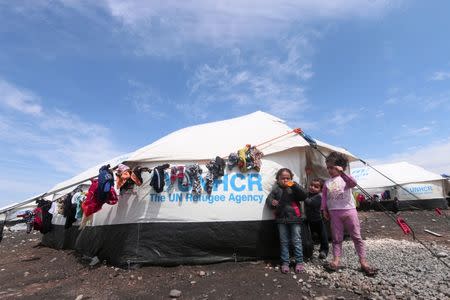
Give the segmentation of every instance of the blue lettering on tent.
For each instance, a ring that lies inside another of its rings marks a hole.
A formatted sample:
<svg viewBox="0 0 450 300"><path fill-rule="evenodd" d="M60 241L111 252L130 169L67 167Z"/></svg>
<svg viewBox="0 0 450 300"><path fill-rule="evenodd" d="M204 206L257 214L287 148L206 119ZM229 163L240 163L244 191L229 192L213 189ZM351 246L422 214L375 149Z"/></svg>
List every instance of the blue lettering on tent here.
<svg viewBox="0 0 450 300"><path fill-rule="evenodd" d="M245 179L245 176L242 174L238 173L231 176L230 182L231 188L235 191L239 192L240 191L244 191L246 187L245 184L242 184L239 188L236 184L236 178L243 180Z"/></svg>
<svg viewBox="0 0 450 300"><path fill-rule="evenodd" d="M409 188L409 190L411 193L418 194L428 194L433 192L433 189L431 185L428 185L424 186L414 186Z"/></svg>
<svg viewBox="0 0 450 300"><path fill-rule="evenodd" d="M228 191L228 174L225 174L224 176L218 179L214 180L213 192L218 190L218 186L221 184L223 185L223 191L226 192Z"/></svg>
<svg viewBox="0 0 450 300"><path fill-rule="evenodd" d="M251 191L263 191L262 182L262 176L258 173L250 173L246 174L238 173L231 174L226 174L220 178L214 180L213 185L213 191L216 192L220 191L227 192L232 191L237 192L241 192L246 190ZM187 185L183 185L181 180L177 180L174 184L178 191L184 193L189 193L192 188L192 181ZM165 190L169 191L173 189L170 181L170 177L168 173L165 173ZM203 176L199 178L203 190L205 190L206 181Z"/></svg>
<svg viewBox="0 0 450 300"><path fill-rule="evenodd" d="M153 202L165 202L166 198L164 195L154 194L150 194L150 201Z"/></svg>
<svg viewBox="0 0 450 300"><path fill-rule="evenodd" d="M262 191L262 188L261 175L257 173L250 173L252 174L248 174L248 187L249 191L253 191L253 186L256 185L258 191Z"/></svg>

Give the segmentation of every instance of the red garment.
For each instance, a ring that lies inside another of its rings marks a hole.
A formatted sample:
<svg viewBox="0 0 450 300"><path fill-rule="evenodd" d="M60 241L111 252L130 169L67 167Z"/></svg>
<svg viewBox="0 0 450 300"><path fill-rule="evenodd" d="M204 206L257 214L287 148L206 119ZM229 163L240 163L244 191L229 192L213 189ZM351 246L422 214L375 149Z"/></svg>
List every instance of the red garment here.
<svg viewBox="0 0 450 300"><path fill-rule="evenodd" d="M93 179L90 187L86 196L86 200L82 203L82 209L85 216L87 217L93 214L101 209L104 203L100 202L97 198L98 179ZM105 203L112 205L116 204L118 201L118 197L115 190L113 186L111 186L111 188Z"/></svg>

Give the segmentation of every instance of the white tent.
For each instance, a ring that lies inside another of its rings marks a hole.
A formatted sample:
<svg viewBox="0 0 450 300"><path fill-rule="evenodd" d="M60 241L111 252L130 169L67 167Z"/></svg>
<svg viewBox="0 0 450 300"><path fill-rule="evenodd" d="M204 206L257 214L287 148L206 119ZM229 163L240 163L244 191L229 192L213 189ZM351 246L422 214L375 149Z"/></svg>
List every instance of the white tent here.
<svg viewBox="0 0 450 300"><path fill-rule="evenodd" d="M352 168L351 173L360 186L372 194L378 193L382 193L386 190L390 190L392 198L397 196L399 200L437 200L438 203L445 203L440 200L445 199L445 186L444 177L426 170L424 168L405 162L396 163L377 165L372 168L366 166L364 167ZM427 204L431 205L432 202L420 202Z"/></svg>
<svg viewBox="0 0 450 300"><path fill-rule="evenodd" d="M291 168L295 175L295 180L305 185L310 176L326 175L324 158L280 119L269 114L259 111L242 117L185 128L172 133L136 151L125 160L130 167L138 165L151 168L166 163L173 165L199 164L203 170L203 178L207 171L205 164L216 156L225 157L248 144L255 145L264 153L260 172L252 171L241 173L238 168L227 170L222 178L215 181L212 194L208 195L204 192L199 196L194 196L189 189L177 183L170 191L167 184L163 192L158 194L149 186L150 174L143 174L144 184L121 194L118 204L113 206L106 205L94 215L92 223L78 234L77 230L64 230L63 220L54 220L55 230L45 235L43 241L48 246L76 248L84 254L96 255L115 264L136 263L167 264L213 262L225 260L274 256L276 246L272 212L265 205L265 199L274 183L277 170L283 167ZM335 150L344 153L353 161L353 156L346 150L317 141L318 148L325 154Z"/></svg>

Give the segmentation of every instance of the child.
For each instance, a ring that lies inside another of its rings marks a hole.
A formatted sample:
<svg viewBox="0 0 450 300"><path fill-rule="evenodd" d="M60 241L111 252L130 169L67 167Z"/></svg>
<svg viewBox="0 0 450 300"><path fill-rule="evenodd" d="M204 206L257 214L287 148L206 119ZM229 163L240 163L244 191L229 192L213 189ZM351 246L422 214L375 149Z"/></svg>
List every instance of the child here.
<svg viewBox="0 0 450 300"><path fill-rule="evenodd" d="M301 218L300 205L299 201L304 201L307 195L297 183L292 182L293 174L288 168L282 168L277 172L276 177L277 183L273 188L266 200L266 204L275 210L276 223L278 224L279 235L280 239L281 261L281 272L285 274L289 272L289 239L292 242L294 249L296 263L295 268L296 273L303 271L303 253L301 237L301 226L300 228Z"/></svg>
<svg viewBox="0 0 450 300"><path fill-rule="evenodd" d="M336 271L339 266L342 253L342 245L345 227L349 233L352 239L359 258L361 269L366 275L371 276L375 275L376 269L370 267L366 259L365 245L361 237L360 230L360 225L351 189L356 186L356 180L343 172L346 168L348 164L348 160L343 154L336 152L332 152L327 156L326 161L327 169L331 178L327 180L324 184L322 195L322 209L325 219L329 219L331 223L332 240L333 250L333 259L327 267L331 271Z"/></svg>
<svg viewBox="0 0 450 300"><path fill-rule="evenodd" d="M324 181L320 178L315 178L309 183L309 188L308 195L305 201L305 210L306 216L311 233L315 233L319 236L320 240L319 259L324 259L327 257L329 249L327 232L321 215L321 207L322 197L321 192L323 187Z"/></svg>

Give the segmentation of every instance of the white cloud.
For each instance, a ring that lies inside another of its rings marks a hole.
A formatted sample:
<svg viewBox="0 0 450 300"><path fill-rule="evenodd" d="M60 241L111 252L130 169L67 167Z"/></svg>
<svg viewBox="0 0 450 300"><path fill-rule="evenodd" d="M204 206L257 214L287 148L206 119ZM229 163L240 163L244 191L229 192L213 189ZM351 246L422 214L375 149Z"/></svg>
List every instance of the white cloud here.
<svg viewBox="0 0 450 300"><path fill-rule="evenodd" d="M403 0L383 0L371 1L349 0L282 0L274 2L269 0L258 0L240 1L236 0L220 1L199 0L195 1L117 0L83 1L63 0L49 2L45 1L34 1L25 5L18 3L5 7L23 16L31 18L41 13L44 17L49 11L64 16L69 12L74 12L97 24L122 40L131 40L134 45L132 51L137 54L154 55L166 57L185 54L191 51L199 52L200 46L217 47L231 47L235 45L244 43L252 45L255 40L265 40L272 39L292 30L294 25L316 22L321 19L328 20L336 20L348 18L376 18L395 8ZM104 21L113 21L106 25Z"/></svg>
<svg viewBox="0 0 450 300"><path fill-rule="evenodd" d="M379 112L378 110L375 114L375 117L378 118L383 118L385 116L385 112L380 110Z"/></svg>
<svg viewBox="0 0 450 300"><path fill-rule="evenodd" d="M9 108L18 111L22 113L33 115L38 115L42 113L42 108L39 103L41 99L26 89L20 88L0 78L0 103Z"/></svg>
<svg viewBox="0 0 450 300"><path fill-rule="evenodd" d="M245 110L250 111L260 109L276 115L286 119L298 120L310 107L306 94L306 83L313 75L311 63L309 62L314 51L310 41L313 37L309 37L305 34L298 34L294 36L282 37L272 44L272 50L277 49L276 54L262 50L256 54L250 53L234 48L232 55L221 57L216 65L205 64L197 68L189 82L190 96L193 102L193 111L199 117L206 117L205 108L212 104L225 103L237 111Z"/></svg>
<svg viewBox="0 0 450 300"><path fill-rule="evenodd" d="M339 109L341 110L336 110L330 117L329 122L335 126L334 130L335 129L342 127L346 125L359 117L360 113L359 114L360 110L358 111L343 110Z"/></svg>
<svg viewBox="0 0 450 300"><path fill-rule="evenodd" d="M136 113L143 113L149 115L151 118L160 119L164 118L168 115L159 109L161 108L170 105L171 101L162 97L155 89L150 86L138 81L129 79L128 83L131 88L130 94L126 97L126 101L130 102Z"/></svg>
<svg viewBox="0 0 450 300"><path fill-rule="evenodd" d="M435 81L441 81L450 79L450 72L442 71L437 71L439 72L435 72L430 78L430 80Z"/></svg>
<svg viewBox="0 0 450 300"><path fill-rule="evenodd" d="M215 47L228 47L237 43L250 42L256 39L265 39L276 36L283 32L289 31L293 24L306 23L320 19L339 19L351 17L372 18L381 15L399 3L399 1L378 1L340 0L331 1L325 0L314 1L300 0L286 0L274 2L268 0L232 1L149 1L137 0L133 1L111 0L104 0L104 7L110 15L123 25L125 30L135 36L141 44L138 53L155 54L165 56L173 54L181 54L191 45L204 44Z"/></svg>
<svg viewBox="0 0 450 300"><path fill-rule="evenodd" d="M9 158L18 157L27 160L35 161L40 164L44 163L52 166L55 171L73 175L78 170L85 169L100 162L120 154L116 147L111 141L111 133L109 129L101 125L83 120L80 116L64 111L56 109L45 109L40 104L38 109L27 111L17 103L25 105L26 101L15 101L17 109L28 114L25 118L21 115L0 116L0 139L2 143L1 152L8 153ZM9 95L20 95L12 99L24 95L28 95L24 98L29 102L39 98L31 92L17 89L13 84L3 81L2 85Z"/></svg>
<svg viewBox="0 0 450 300"><path fill-rule="evenodd" d="M392 105L402 105L406 109L417 109L424 112L429 112L429 111L438 109L440 110L444 109L446 110L450 109L450 91L446 91L439 94L431 95L419 95L413 92L406 94L401 94L397 91L393 93L388 92L388 98L385 102L385 104Z"/></svg>
<svg viewBox="0 0 450 300"><path fill-rule="evenodd" d="M450 173L450 139L443 139L445 140L440 140L421 147L417 147L411 151L407 151L395 153L384 158L380 158L369 160L374 164L380 164L406 161L413 164L419 165L428 170L439 174L446 173L446 174Z"/></svg>

